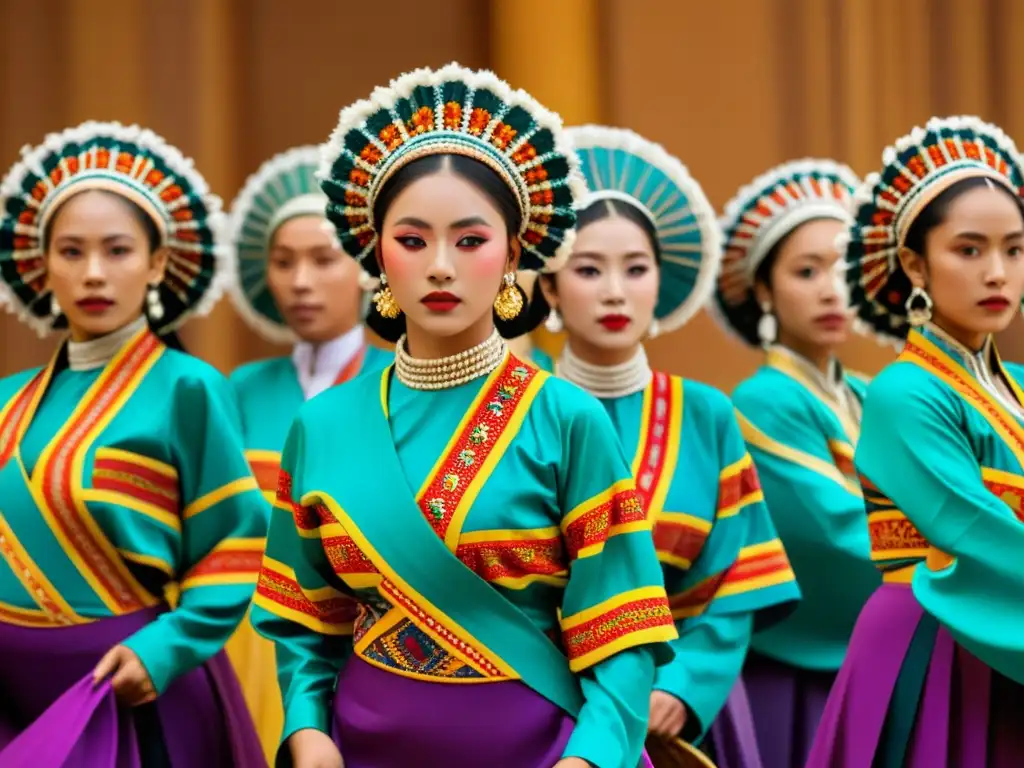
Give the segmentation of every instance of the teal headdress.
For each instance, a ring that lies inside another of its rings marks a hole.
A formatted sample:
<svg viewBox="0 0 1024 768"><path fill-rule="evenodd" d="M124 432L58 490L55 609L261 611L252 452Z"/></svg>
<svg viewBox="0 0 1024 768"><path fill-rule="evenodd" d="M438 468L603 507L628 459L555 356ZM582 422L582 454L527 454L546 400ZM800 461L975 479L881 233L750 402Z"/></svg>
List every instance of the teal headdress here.
<svg viewBox="0 0 1024 768"><path fill-rule="evenodd" d="M655 229L661 254L659 295L655 315L661 331L671 331L680 327L702 308L713 290L721 254L719 233L714 210L699 184L691 177L686 167L657 144L625 129L589 125L570 129L570 137L577 151L590 192L579 207L585 207L597 199L621 199L637 208L649 218Z"/></svg>
<svg viewBox="0 0 1024 768"><path fill-rule="evenodd" d="M760 346L758 327L762 314L754 293L756 271L774 246L800 225L812 220L826 218L846 222L851 221L850 204L859 180L850 168L830 160L806 159L782 164L761 175L742 189L726 206L720 222L724 239L724 254L714 300L709 303L710 314L728 331L736 334L749 345Z"/></svg>
<svg viewBox="0 0 1024 768"><path fill-rule="evenodd" d="M438 70L418 69L393 80L388 88L377 88L370 97L342 110L338 125L324 149L319 174L322 188L328 197L327 216L334 225L343 248L358 260L372 277L380 273L374 254L380 222L372 221L373 202L382 186L397 170L416 159L433 154L460 154L484 163L506 182L518 200L523 222L517 237L522 247L520 269L553 272L568 257L575 220L574 202L585 193L585 184L578 172L576 156L565 138L559 117L541 106L524 91L512 89L491 72L470 70L453 63Z"/></svg>
<svg viewBox="0 0 1024 768"><path fill-rule="evenodd" d="M853 206L854 222L839 244L845 252L848 287L860 321L880 336L901 344L911 328L906 305L912 286L897 257L910 226L930 201L957 181L972 177L985 177L1003 185L1016 195L1024 194L1024 163L1013 141L1001 130L974 117L931 118L923 129L918 127L883 152L883 171L870 174L856 193Z"/></svg>
<svg viewBox="0 0 1024 768"><path fill-rule="evenodd" d="M226 266L220 241L224 219L219 198L211 193L191 161L150 130L136 126L91 121L47 136L40 146L22 150L22 159L9 170L0 187L4 208L0 225L0 300L42 336L55 329L66 327L67 321L54 307L50 291L46 287L46 263L43 248L44 233L51 216L72 194L99 188L122 196L137 204L153 221L169 254L164 280L150 300L163 311L150 313L150 323L159 334L175 330L188 316L207 314L222 292Z"/></svg>
<svg viewBox="0 0 1024 768"><path fill-rule="evenodd" d="M324 218L327 199L320 189L316 176L321 150L316 146L301 146L279 154L267 161L248 179L231 207L229 226L230 241L234 258L229 294L236 309L249 326L267 340L278 343L291 343L295 338L276 305L267 285L267 266L269 245L277 229L289 219L313 214Z"/></svg>

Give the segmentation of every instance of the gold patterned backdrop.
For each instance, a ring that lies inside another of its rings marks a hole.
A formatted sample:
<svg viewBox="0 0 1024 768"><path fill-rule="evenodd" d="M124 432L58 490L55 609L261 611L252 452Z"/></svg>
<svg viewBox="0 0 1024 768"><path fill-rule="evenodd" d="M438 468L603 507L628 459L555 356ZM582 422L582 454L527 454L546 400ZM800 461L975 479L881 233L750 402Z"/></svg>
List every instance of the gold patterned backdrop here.
<svg viewBox="0 0 1024 768"><path fill-rule="evenodd" d="M972 113L998 123L1024 145L1024 48L1019 41L1024 5L1020 0L430 0L174 0L0 0L0 104L0 166L7 167L24 144L38 142L45 133L88 118L143 122L191 155L214 189L229 202L249 172L278 150L327 138L341 107L406 69L456 60L466 65L492 68L515 85L528 89L571 124L594 120L632 128L680 156L719 207L741 185L773 164L804 155L835 156L863 174L877 166L883 146L933 114ZM729 389L757 365L758 356L728 339L702 315L681 331L651 343L654 365ZM182 335L188 348L226 371L244 361L276 352L246 329L225 302L210 317L189 323ZM0 375L45 361L54 341L40 341L10 316L0 319ZM851 366L874 373L893 353L856 338L843 354ZM1002 341L1004 357L1024 361L1024 333L1018 321Z"/></svg>

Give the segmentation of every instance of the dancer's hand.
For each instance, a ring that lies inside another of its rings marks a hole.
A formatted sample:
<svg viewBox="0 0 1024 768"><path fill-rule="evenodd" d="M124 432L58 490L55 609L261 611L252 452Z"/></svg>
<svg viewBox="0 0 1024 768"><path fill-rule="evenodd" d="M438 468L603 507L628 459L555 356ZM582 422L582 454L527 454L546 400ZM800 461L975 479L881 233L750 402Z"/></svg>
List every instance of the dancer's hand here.
<svg viewBox="0 0 1024 768"><path fill-rule="evenodd" d="M670 738L678 736L682 731L686 723L687 711L683 702L674 696L663 691L656 690L651 693L650 703L649 732Z"/></svg>
<svg viewBox="0 0 1024 768"><path fill-rule="evenodd" d="M117 645L108 651L100 661L94 670L93 676L95 685L109 677L113 689L119 701L128 706L136 706L148 703L156 699L157 693L146 669L135 652L123 645Z"/></svg>
<svg viewBox="0 0 1024 768"><path fill-rule="evenodd" d="M561 759L553 768L592 768L591 764L583 759L575 757L570 757Z"/></svg>
<svg viewBox="0 0 1024 768"><path fill-rule="evenodd" d="M343 760L338 748L330 737L324 732L310 728L298 730L288 738L294 768L343 768Z"/></svg>

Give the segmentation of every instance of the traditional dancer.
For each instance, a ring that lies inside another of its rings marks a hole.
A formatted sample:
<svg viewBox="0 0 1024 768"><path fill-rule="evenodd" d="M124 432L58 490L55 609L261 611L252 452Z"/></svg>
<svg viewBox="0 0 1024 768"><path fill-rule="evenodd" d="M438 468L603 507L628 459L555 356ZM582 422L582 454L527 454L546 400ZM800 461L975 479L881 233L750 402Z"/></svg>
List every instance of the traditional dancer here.
<svg viewBox="0 0 1024 768"><path fill-rule="evenodd" d="M277 490L280 455L289 428L301 404L334 384L344 383L365 370L382 370L394 355L367 343L361 321L365 303L359 283L360 268L354 259L342 251L325 214L327 200L314 177L321 156L318 146L298 147L271 158L248 180L231 208L230 230L234 256L234 278L228 291L237 310L255 332L272 342L294 344L293 354L250 363L239 368L230 376L240 408L247 457L263 492L272 504ZM272 644L254 632L250 623L244 623L227 646L268 757L274 758L284 722Z"/></svg>
<svg viewBox="0 0 1024 768"><path fill-rule="evenodd" d="M579 214L573 250L566 268L540 281L551 310L547 330L567 332L567 343L555 367L557 373L599 398L609 414L628 456L650 519L679 636L673 643L675 660L658 669L651 699L650 731L660 737L699 743L715 721L708 747L722 766L760 766L748 706L741 686L721 719L716 720L739 676L753 630L785 612L800 597L795 578L767 512L755 470L726 397L711 386L650 370L642 344L643 338L676 330L697 313L712 293L721 255L719 233L713 207L687 169L664 149L627 130L588 126L569 131L591 192Z"/></svg>
<svg viewBox="0 0 1024 768"><path fill-rule="evenodd" d="M794 568L804 598L789 618L754 636L744 673L763 761L773 768L802 768L830 688L840 666L859 611L881 580L871 563L863 496L851 463L858 436L864 382L844 372L835 355L837 347L846 337L850 321L835 239L849 220L849 204L857 179L848 168L822 159L783 164L758 178L727 204L723 220L725 255L713 309L726 328L750 345L762 345L766 351L765 364L732 395L743 434L758 470L768 508Z"/></svg>
<svg viewBox="0 0 1024 768"><path fill-rule="evenodd" d="M884 582L862 611L808 763L813 768L948 768L973 766L999 768L1024 765L1024 603L1024 576L1020 554L1024 547L1024 394L1015 375L1000 362L991 335L1006 329L1018 313L1024 291L1024 165L1012 141L999 129L970 116L931 120L884 151L882 172L870 176L859 190L846 253L849 281L859 317L878 333L906 343L900 358L881 372L869 387L855 462L865 489L874 559L884 573Z"/></svg>
<svg viewBox="0 0 1024 768"><path fill-rule="evenodd" d="M160 341L191 315L207 312L222 289L217 237L221 206L188 160L149 130L92 121L46 138L41 146L27 151L3 181L4 212L0 226L0 286L11 309L41 334L67 327L69 336L47 366L0 380L0 665L0 766L172 766L179 768L261 765L263 758L237 682L221 649L243 616L258 575L266 507L244 458L235 408L227 381L209 365ZM172 611L164 600L169 588L179 594Z"/></svg>
<svg viewBox="0 0 1024 768"><path fill-rule="evenodd" d="M552 271L568 257L576 201L585 188L557 117L489 73L451 66L409 73L343 111L321 168L330 217L346 250L381 280L375 303L385 337L398 339L395 367L330 390L302 407L284 448L280 488L253 614L255 624L291 662L278 664L285 705L284 751L298 765L385 768L423 764L525 768L634 768L640 762L656 665L670 659L675 631L644 510L613 428L599 403L572 386L510 356L501 337L523 312L523 295L514 282L517 268ZM341 423L352 440L339 440Z"/></svg>

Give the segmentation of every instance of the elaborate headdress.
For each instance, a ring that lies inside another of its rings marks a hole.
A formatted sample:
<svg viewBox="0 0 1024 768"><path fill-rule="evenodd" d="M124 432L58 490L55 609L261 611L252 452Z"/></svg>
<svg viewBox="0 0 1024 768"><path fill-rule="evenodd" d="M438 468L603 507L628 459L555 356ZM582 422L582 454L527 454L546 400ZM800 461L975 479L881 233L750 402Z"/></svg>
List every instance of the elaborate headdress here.
<svg viewBox="0 0 1024 768"><path fill-rule="evenodd" d="M657 144L649 141L628 130L588 125L568 130L577 152L590 192L580 204L581 208L599 199L624 200L642 212L653 223L661 253L660 289L655 315L662 331L672 331L680 327L702 308L713 289L721 255L720 238L714 210L700 186L690 175L686 167Z"/></svg>
<svg viewBox="0 0 1024 768"><path fill-rule="evenodd" d="M849 222L852 195L860 181L848 167L829 160L805 159L783 164L765 173L740 190L726 206L720 222L724 239L724 255L714 300L708 304L712 315L749 345L760 345L757 329L762 313L753 292L756 271L772 248L797 227L809 221L823 218Z"/></svg>
<svg viewBox="0 0 1024 768"><path fill-rule="evenodd" d="M998 128L973 117L931 118L924 128L917 127L883 152L883 170L868 176L856 193L853 207L854 221L839 245L845 248L848 286L860 320L880 335L894 341L905 339L910 327L906 305L912 287L898 259L899 251L913 222L923 209L943 191L962 179L973 177L990 178L1019 196L1024 190L1024 168L1014 142Z"/></svg>
<svg viewBox="0 0 1024 768"><path fill-rule="evenodd" d="M40 146L22 150L22 159L13 165L0 186L4 207L0 228L0 299L41 335L66 326L66 317L53 314L52 296L47 288L43 236L53 214L72 194L91 189L108 190L133 201L152 219L169 254L164 280L150 296L150 307L162 307L162 312L151 311L150 322L159 334L177 328L189 315L207 313L221 294L225 266L219 241L223 220L220 198L212 194L191 161L153 132L142 127L92 121L47 136Z"/></svg>
<svg viewBox="0 0 1024 768"><path fill-rule="evenodd" d="M315 176L322 156L319 146L301 146L279 154L267 161L248 179L231 207L229 223L230 242L234 259L229 294L236 309L250 327L269 341L283 343L294 341L294 335L283 319L267 286L268 249L274 234L285 221L301 216L312 215L325 216L327 201Z"/></svg>
<svg viewBox="0 0 1024 768"><path fill-rule="evenodd" d="M358 259L371 277L380 274L374 253L379 233L372 211L376 195L393 174L415 159L434 154L466 155L488 166L505 181L518 200L523 223L517 236L522 246L520 269L553 272L569 254L575 221L574 202L586 192L575 154L565 139L559 116L545 109L523 90L514 90L491 72L470 70L453 63L438 70L418 69L393 80L388 88L377 88L369 98L341 110L339 124L324 148L320 173L321 184L329 199L327 213L345 250Z"/></svg>

